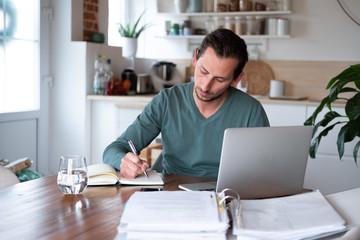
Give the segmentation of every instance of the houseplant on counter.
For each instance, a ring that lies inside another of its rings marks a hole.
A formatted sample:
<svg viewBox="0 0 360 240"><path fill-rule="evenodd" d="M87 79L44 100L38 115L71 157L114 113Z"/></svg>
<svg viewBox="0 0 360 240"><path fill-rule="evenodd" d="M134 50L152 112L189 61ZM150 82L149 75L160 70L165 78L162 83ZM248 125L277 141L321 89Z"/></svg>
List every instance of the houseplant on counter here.
<svg viewBox="0 0 360 240"><path fill-rule="evenodd" d="M326 89L330 89L329 95L324 98L311 116L305 121L304 125L310 125L314 126L313 137L310 147L310 156L314 158L322 137L324 137L338 124L343 125L339 131L337 139L337 148L340 159L342 158L344 153L345 143L353 141L354 139L358 140L353 150L353 157L356 164L357 164L357 156L360 145L360 69L360 64L356 64L351 66L329 81ZM331 104L340 99L346 101L345 106L345 115L342 115L332 110ZM323 110L326 105L329 110L317 124L316 119L319 113ZM316 137L314 137L320 126L324 128ZM348 93L350 97L339 96L344 93ZM338 121L334 123L332 121L336 119Z"/></svg>
<svg viewBox="0 0 360 240"><path fill-rule="evenodd" d="M120 35L124 40L124 45L122 51L123 51L122 55L125 57L134 57L136 53L137 49L137 39L143 31L147 29L150 25L149 23L145 24L137 30L138 25L141 19L145 13L145 10L139 17L136 21L134 25L131 25L129 21L125 24L123 24L119 23L118 30L118 31Z"/></svg>

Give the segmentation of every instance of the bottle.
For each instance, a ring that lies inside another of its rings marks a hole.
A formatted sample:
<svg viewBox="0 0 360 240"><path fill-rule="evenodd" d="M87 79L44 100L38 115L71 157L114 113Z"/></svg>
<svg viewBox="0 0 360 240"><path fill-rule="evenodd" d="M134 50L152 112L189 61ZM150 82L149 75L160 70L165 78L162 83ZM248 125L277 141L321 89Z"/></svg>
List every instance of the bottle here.
<svg viewBox="0 0 360 240"><path fill-rule="evenodd" d="M110 84L111 78L112 78L114 74L113 74L111 66L111 59L107 59L104 68L104 76L105 80L104 89L104 95L108 95L111 90L110 88L109 90Z"/></svg>
<svg viewBox="0 0 360 240"><path fill-rule="evenodd" d="M93 84L93 90L95 95L102 95L104 94L105 86L105 76L103 70L104 63L103 60L102 56L99 54L96 59L95 62L94 66L95 70L95 74Z"/></svg>

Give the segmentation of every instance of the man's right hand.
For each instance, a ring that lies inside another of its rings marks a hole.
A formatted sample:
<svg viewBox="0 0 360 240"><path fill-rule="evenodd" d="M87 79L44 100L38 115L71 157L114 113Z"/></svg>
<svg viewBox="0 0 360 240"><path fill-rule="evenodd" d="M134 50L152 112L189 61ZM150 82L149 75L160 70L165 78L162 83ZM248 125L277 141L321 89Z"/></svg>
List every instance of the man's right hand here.
<svg viewBox="0 0 360 240"><path fill-rule="evenodd" d="M121 175L126 178L132 178L132 179L146 171L149 167L147 161L143 160L140 159L139 156L131 152L128 152L122 160L120 166L121 171L120 172Z"/></svg>

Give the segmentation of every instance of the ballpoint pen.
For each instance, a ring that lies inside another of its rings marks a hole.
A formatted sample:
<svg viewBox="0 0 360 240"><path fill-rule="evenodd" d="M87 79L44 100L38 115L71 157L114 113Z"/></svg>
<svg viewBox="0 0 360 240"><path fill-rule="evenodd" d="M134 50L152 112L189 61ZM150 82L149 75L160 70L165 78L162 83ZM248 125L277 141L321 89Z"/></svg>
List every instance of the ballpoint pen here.
<svg viewBox="0 0 360 240"><path fill-rule="evenodd" d="M132 151L135 155L139 155L137 153L137 151L132 141L130 140L128 140L129 145ZM144 175L148 178L148 175L146 171L144 171Z"/></svg>

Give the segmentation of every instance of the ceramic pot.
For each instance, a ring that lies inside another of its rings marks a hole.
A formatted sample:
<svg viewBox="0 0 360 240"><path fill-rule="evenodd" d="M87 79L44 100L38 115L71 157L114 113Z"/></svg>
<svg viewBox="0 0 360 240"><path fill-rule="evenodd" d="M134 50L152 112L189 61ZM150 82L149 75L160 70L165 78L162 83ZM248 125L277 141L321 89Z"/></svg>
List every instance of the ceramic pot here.
<svg viewBox="0 0 360 240"><path fill-rule="evenodd" d="M188 0L174 0L174 5L176 14L177 13L181 13L185 12L188 4Z"/></svg>
<svg viewBox="0 0 360 240"><path fill-rule="evenodd" d="M129 38L123 37L123 44L124 42L122 49L122 56L125 57L135 57L137 50L137 38Z"/></svg>

